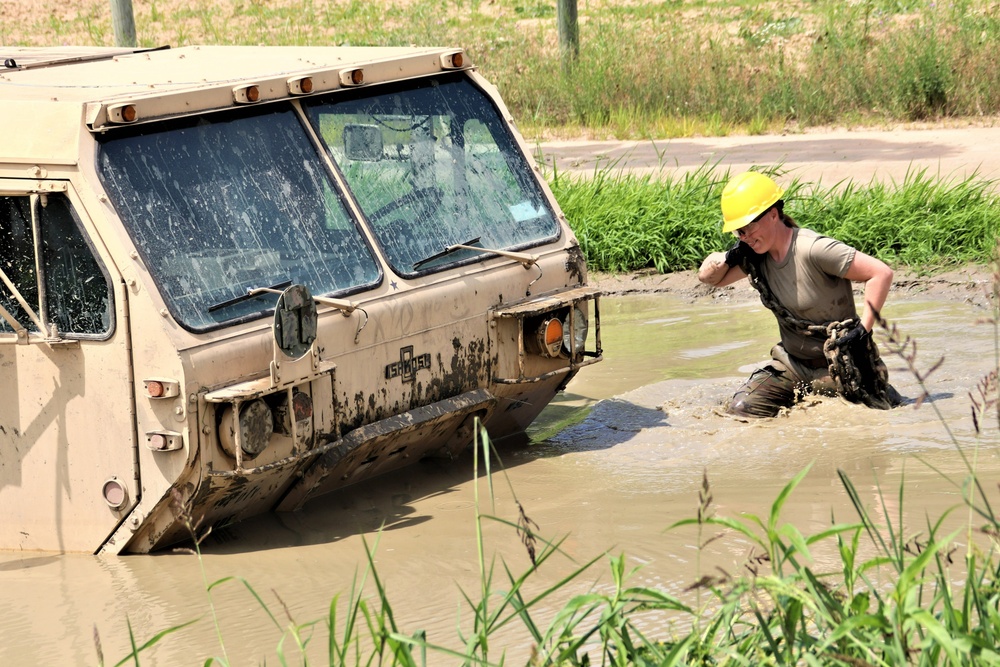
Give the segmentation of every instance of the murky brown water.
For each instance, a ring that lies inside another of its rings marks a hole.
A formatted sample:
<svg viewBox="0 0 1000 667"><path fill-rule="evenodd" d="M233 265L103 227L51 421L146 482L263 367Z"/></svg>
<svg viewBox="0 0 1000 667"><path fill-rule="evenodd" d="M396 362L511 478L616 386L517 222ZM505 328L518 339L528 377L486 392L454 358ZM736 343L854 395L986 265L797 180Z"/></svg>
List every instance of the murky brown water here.
<svg viewBox="0 0 1000 667"><path fill-rule="evenodd" d="M900 474L906 474L903 514L908 535L925 532L925 513L934 519L960 500L959 490L932 467L960 482L966 469L932 407L877 412L829 398L794 410L787 417L744 424L721 415L717 407L766 353L777 331L772 317L757 304L686 304L667 295L602 300L606 361L584 371L532 429L536 444L503 449L504 465L517 498L547 538L566 537L561 555L543 565L536 590L601 552L625 553L629 567L641 567L630 582L661 587L676 595L698 576L694 531L665 531L667 525L694 516L703 470L709 477L718 515L736 516L743 511L765 516L784 484L808 465L812 468L786 505L782 516L806 534L855 518L835 472L839 467L849 472L864 500L880 514L876 484L883 485L890 513L896 518ZM270 606L282 626L289 623L277 594L297 623L325 618L334 595L346 594L365 566L364 543L377 546L374 557L402 631L426 630L430 641L458 648L456 624L472 625L462 590L477 600L479 584L473 508L472 455L456 462L428 462L364 487L320 499L296 515L269 515L211 536L203 546L206 580L244 577ZM129 651L128 621L140 643L170 625L200 618L197 623L166 638L141 661L145 665L201 664L210 656L227 657L232 665L274 663L281 634L242 583L231 581L211 591L226 653L217 638L198 560L182 553L114 558L0 552L0 584L8 609L0 621L0 664L97 664L93 629L99 631L107 664L114 664ZM967 393L994 362L993 330L973 322L986 313L969 306L930 302L891 303L885 314L919 342L921 369L945 354L945 363L929 380L929 390L955 438L971 449L975 444ZM700 572L739 572L750 551L746 541L727 536L701 555ZM488 558L496 553L518 573L529 564L523 548L509 527L488 523L485 533ZM978 469L991 488L1000 474L994 424L978 450ZM558 603L592 586L606 591L610 581L605 558L565 591ZM505 480L494 479L495 515L514 521L517 511ZM505 647L511 664L520 664L528 650L520 634L494 640L495 659ZM908 396L920 391L896 358L887 358L895 385ZM324 664L325 631L318 628L307 652L313 664ZM499 567L497 588L507 588ZM287 639L285 655L296 655ZM545 620L551 605L537 612Z"/></svg>

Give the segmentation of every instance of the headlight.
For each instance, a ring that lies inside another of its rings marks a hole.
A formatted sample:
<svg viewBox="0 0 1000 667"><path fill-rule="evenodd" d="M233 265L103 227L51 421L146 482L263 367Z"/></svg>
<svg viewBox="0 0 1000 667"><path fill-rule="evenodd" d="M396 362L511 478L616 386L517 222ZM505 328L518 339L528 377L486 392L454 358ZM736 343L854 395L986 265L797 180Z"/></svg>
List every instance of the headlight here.
<svg viewBox="0 0 1000 667"><path fill-rule="evenodd" d="M535 332L535 343L536 351L542 355L551 358L559 356L565 335L563 323L557 317L551 317L542 321Z"/></svg>
<svg viewBox="0 0 1000 667"><path fill-rule="evenodd" d="M239 417L240 445L244 458L254 458L265 449L273 433L273 415L267 404L261 398L248 402L241 406ZM233 417L234 410L231 404L226 406L223 413L219 431L220 442L227 453L236 459L236 446L235 427Z"/></svg>
<svg viewBox="0 0 1000 667"><path fill-rule="evenodd" d="M589 325L586 313L578 306L574 306L572 310L572 317L567 315L563 328L563 341L564 353L569 354L571 350L578 355L584 351L584 346L587 338Z"/></svg>

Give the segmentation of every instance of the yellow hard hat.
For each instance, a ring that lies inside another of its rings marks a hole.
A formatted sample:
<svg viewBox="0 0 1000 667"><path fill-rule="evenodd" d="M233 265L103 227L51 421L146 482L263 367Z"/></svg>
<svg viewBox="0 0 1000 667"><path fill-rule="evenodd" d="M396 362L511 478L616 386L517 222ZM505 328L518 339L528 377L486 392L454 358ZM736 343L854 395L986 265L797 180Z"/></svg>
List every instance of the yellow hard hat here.
<svg viewBox="0 0 1000 667"><path fill-rule="evenodd" d="M723 191L721 201L724 223L722 232L731 232L745 226L766 211L781 199L783 191L772 179L761 173L749 171L737 175L728 182Z"/></svg>

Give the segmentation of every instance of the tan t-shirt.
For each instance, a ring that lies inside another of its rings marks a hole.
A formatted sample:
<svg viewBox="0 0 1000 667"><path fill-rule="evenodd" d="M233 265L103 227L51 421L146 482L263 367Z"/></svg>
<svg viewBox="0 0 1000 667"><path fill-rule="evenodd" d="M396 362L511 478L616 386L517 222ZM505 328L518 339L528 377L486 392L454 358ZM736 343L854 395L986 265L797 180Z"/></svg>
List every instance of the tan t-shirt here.
<svg viewBox="0 0 1000 667"><path fill-rule="evenodd" d="M802 228L794 228L789 251L782 262L775 262L768 254L762 264L762 272L775 298L796 317L818 324L844 320L857 316L851 282L843 277L850 267L856 253L855 249L839 241ZM797 333L779 321L781 341L787 352L802 359L817 359L823 357L823 339Z"/></svg>

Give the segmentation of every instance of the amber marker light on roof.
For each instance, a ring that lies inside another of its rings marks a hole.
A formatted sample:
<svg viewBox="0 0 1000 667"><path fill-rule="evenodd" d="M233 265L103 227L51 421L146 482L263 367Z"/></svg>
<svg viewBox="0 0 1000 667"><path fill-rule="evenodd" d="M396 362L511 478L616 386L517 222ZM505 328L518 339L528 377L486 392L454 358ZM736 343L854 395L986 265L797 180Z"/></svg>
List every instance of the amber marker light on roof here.
<svg viewBox="0 0 1000 667"><path fill-rule="evenodd" d="M464 58L464 53L460 51L450 54L441 55L441 67L444 69L458 69L464 67L465 63Z"/></svg>
<svg viewBox="0 0 1000 667"><path fill-rule="evenodd" d="M260 91L258 85L247 85L234 88L233 91L235 102L241 104L249 104L256 103L260 98Z"/></svg>
<svg viewBox="0 0 1000 667"><path fill-rule="evenodd" d="M345 86L355 86L363 84L365 80L364 71L361 68L357 69L340 71L340 76L341 84Z"/></svg>
<svg viewBox="0 0 1000 667"><path fill-rule="evenodd" d="M135 104L124 104L108 107L107 111L109 121L118 124L126 124L135 122L139 116Z"/></svg>
<svg viewBox="0 0 1000 667"><path fill-rule="evenodd" d="M314 89L313 78L308 76L289 79L288 82L288 90L291 95L302 95L312 93Z"/></svg>

